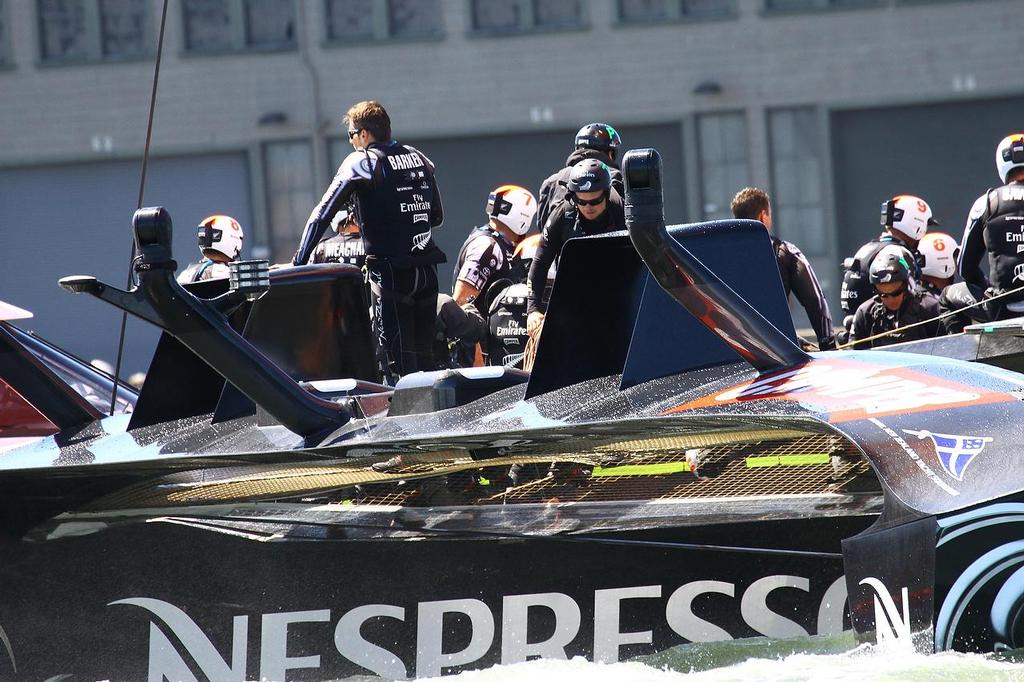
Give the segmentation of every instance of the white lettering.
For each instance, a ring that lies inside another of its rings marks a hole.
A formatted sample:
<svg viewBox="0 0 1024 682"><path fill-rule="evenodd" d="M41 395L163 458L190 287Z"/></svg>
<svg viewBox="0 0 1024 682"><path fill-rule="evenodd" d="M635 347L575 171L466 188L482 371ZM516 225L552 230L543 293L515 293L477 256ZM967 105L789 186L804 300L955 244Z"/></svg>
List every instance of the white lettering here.
<svg viewBox="0 0 1024 682"><path fill-rule="evenodd" d="M901 642L907 646L912 646L908 587L903 587L901 591L902 601L902 613L898 608L888 589L878 578L869 577L859 581L861 585L869 585L876 593L873 598L876 636L878 645L884 642Z"/></svg>
<svg viewBox="0 0 1024 682"><path fill-rule="evenodd" d="M809 579L788 575L773 575L757 580L746 589L741 601L741 614L745 622L755 630L768 637L777 638L789 638L806 636L810 633L797 623L771 610L767 605L767 597L774 590L785 587L809 591Z"/></svg>
<svg viewBox="0 0 1024 682"><path fill-rule="evenodd" d="M364 639L361 634L361 625L370 619L380 617L393 618L401 621L405 621L405 610L397 606L382 604L371 604L352 609L342 616L335 630L334 640L336 648L341 655L350 661L385 679L407 679L408 672L402 660L391 652Z"/></svg>
<svg viewBox="0 0 1024 682"><path fill-rule="evenodd" d="M714 593L735 597L735 587L732 583L710 580L702 580L684 584L673 592L668 601L666 608L666 620L670 628L682 637L692 642L708 642L729 640L733 639L732 635L720 627L693 614L692 601L701 594Z"/></svg>
<svg viewBox="0 0 1024 682"><path fill-rule="evenodd" d="M651 643L653 635L651 630L624 633L620 631L620 602L625 599L648 598L657 598L661 596L661 585L650 585L638 587L596 590L594 605L594 662L610 663L619 661L619 647L625 644L642 643Z"/></svg>
<svg viewBox="0 0 1024 682"><path fill-rule="evenodd" d="M551 659L566 659L565 647L578 635L581 622L581 612L576 602L567 595L559 593L534 594L507 596L503 599L501 641L501 664L507 664L523 662L534 656ZM555 625L553 634L546 640L532 643L528 642L529 624L529 611L530 607L541 607L549 609L554 615Z"/></svg>
<svg viewBox="0 0 1024 682"><path fill-rule="evenodd" d="M413 168L421 167L425 165L420 156L414 153L400 154L386 157L394 170L403 170Z"/></svg>
<svg viewBox="0 0 1024 682"><path fill-rule="evenodd" d="M416 675L420 677L436 677L441 675L443 667L454 667L475 661L487 653L494 638L494 621L492 613L484 602L474 599L459 599L419 603L417 629ZM443 653L443 617L445 613L462 613L470 619L471 637L469 644L459 652Z"/></svg>
<svg viewBox="0 0 1024 682"><path fill-rule="evenodd" d="M1002 190L1002 199L1005 201L1019 201L1024 200L1024 188L1018 187L1004 187Z"/></svg>
<svg viewBox="0 0 1024 682"><path fill-rule="evenodd" d="M847 601L848 594L845 575L835 580L831 586L827 589L820 603L817 621L817 635L832 635L841 633L843 629L844 608Z"/></svg>
<svg viewBox="0 0 1024 682"><path fill-rule="evenodd" d="M263 614L260 655L260 674L262 679L271 680L285 680L289 676L285 673L290 669L320 668L320 656L288 657L287 650L288 626L293 623L310 622L330 622L330 610L305 611Z"/></svg>

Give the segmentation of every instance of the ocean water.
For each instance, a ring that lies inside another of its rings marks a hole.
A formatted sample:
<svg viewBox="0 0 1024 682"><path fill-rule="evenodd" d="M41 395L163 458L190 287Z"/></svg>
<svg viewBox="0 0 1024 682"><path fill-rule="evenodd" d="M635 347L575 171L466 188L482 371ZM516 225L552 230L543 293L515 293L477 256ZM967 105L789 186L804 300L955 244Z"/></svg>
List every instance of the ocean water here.
<svg viewBox="0 0 1024 682"><path fill-rule="evenodd" d="M463 673L452 677L434 678L435 682L455 680L462 682L540 682L550 680L562 682L749 682L905 682L925 681L973 682L977 681L1024 682L1024 650L997 655L964 654L953 652L934 654L917 653L901 646L857 644L851 632L833 637L778 641L755 639L681 646L656 655L613 664L592 663L580 658L569 660L538 660Z"/></svg>

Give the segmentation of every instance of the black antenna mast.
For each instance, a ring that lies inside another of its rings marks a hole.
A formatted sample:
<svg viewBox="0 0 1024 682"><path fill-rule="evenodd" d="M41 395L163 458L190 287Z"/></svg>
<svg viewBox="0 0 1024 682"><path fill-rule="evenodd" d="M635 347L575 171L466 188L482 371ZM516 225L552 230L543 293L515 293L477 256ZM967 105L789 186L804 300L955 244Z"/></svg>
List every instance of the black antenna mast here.
<svg viewBox="0 0 1024 682"><path fill-rule="evenodd" d="M168 2L163 0L153 80L152 85L147 128L137 205L137 210L142 208L152 133L157 89L159 78ZM127 317L127 312L123 312L121 322L118 346L109 414L114 415L122 360ZM133 266L136 254L136 246L133 232L130 260L126 286L130 289L133 282Z"/></svg>

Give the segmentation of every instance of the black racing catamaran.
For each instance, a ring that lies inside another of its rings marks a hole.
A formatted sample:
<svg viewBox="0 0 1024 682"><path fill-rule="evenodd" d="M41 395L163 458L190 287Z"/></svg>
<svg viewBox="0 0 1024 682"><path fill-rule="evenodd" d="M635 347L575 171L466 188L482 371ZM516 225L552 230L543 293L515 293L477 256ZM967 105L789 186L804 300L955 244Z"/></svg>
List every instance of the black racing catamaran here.
<svg viewBox="0 0 1024 682"><path fill-rule="evenodd" d="M414 373L390 389L377 383L360 273L349 265L306 266L282 270L250 288L244 275L182 287L175 281L170 216L162 209L142 209L134 217L137 286L126 292L88 277L64 278L64 288L96 297L163 329L142 393L122 393L122 410L105 417L82 396L64 357L7 321L0 323L0 387L3 399L0 470L0 677L176 680L319 679L371 673L387 678L423 677L542 657L614 661L690 643L757 636L781 638L856 630L864 639L901 639L923 648L983 651L1024 646L1024 477L1018 464L1024 422L1019 321L902 350L806 353L799 349L765 229L752 221L724 221L666 228L662 214L661 161L655 150L637 150L624 159L628 231L567 242L533 372L490 368ZM595 274L592 263L616 263Z"/></svg>

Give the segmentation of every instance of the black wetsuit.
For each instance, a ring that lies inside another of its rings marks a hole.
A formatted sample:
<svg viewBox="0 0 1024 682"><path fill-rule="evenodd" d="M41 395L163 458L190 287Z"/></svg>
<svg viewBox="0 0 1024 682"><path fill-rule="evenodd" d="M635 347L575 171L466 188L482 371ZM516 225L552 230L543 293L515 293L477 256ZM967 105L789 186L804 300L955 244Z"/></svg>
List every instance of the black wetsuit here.
<svg viewBox="0 0 1024 682"><path fill-rule="evenodd" d="M563 201L552 213L543 229L540 242L531 265L528 278L529 292L529 301L528 312L546 312L546 304L543 300L548 271L552 263L557 261L564 243L570 238L580 236L590 236L625 229L623 205L616 191L612 190L609 195L607 208L595 221L588 221L582 217L575 205Z"/></svg>
<svg viewBox="0 0 1024 682"><path fill-rule="evenodd" d="M988 191L975 202L967 219L958 270L964 281L989 297L1024 287L1024 182L1012 182L1004 186ZM1021 314L1020 310L1016 311L1006 309L1007 304L1019 309L1024 301L1024 289L1000 298L993 310L997 319ZM979 263L988 253L988 278L982 270Z"/></svg>
<svg viewBox="0 0 1024 682"><path fill-rule="evenodd" d="M622 197L624 189L622 176L617 162L613 160L603 151L586 148L581 148L573 151L566 160L565 166L545 179L541 185L538 194L538 208L536 216L536 224L541 228L546 225L553 209L565 200L568 180L572 166L583 160L590 159L595 159L604 163L608 166L612 179L612 187Z"/></svg>
<svg viewBox="0 0 1024 682"><path fill-rule="evenodd" d="M381 356L382 373L390 378L433 366L432 355L438 288L436 266L447 258L432 240L431 228L443 222L443 210L430 159L414 148L391 141L386 143L372 143L364 150L354 151L343 161L326 193L310 215L293 263L305 264L339 208L353 201L361 228L372 301L373 324Z"/></svg>
<svg viewBox="0 0 1024 682"><path fill-rule="evenodd" d="M772 243L775 250L779 271L787 298L793 292L805 310L816 335L820 351L835 349L835 340L829 308L819 283L808 260L795 245L772 236Z"/></svg>
<svg viewBox="0 0 1024 682"><path fill-rule="evenodd" d="M436 369L468 367L473 365L476 344L485 338L487 330L487 323L474 305L469 303L459 306L452 297L445 294L439 294L437 298L437 319L434 346L434 360Z"/></svg>
<svg viewBox="0 0 1024 682"><path fill-rule="evenodd" d="M230 271L227 264L206 258L195 263L191 264L177 276L177 281L182 284L219 278L225 278L229 277Z"/></svg>
<svg viewBox="0 0 1024 682"><path fill-rule="evenodd" d="M940 321L934 319L940 314L939 300L932 295L919 290L905 294L901 307L896 311L890 311L877 295L861 304L856 311L850 337L850 342L854 348L861 349L871 348L940 336L946 333ZM863 340L876 335L893 330L900 330L869 342ZM930 322L908 329L899 329L926 320Z"/></svg>
<svg viewBox="0 0 1024 682"><path fill-rule="evenodd" d="M505 287L513 280L512 265L515 245L501 233L485 225L474 229L461 247L456 263L452 282L453 292L458 281L462 281L476 288L479 292L474 302L481 315L486 317L490 300L488 296L493 285L504 280Z"/></svg>

